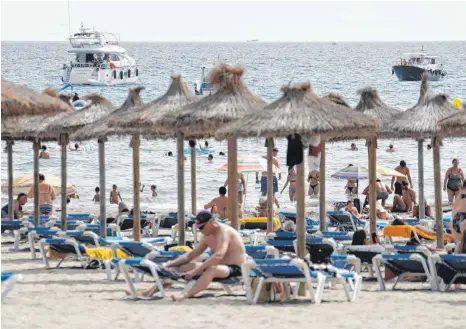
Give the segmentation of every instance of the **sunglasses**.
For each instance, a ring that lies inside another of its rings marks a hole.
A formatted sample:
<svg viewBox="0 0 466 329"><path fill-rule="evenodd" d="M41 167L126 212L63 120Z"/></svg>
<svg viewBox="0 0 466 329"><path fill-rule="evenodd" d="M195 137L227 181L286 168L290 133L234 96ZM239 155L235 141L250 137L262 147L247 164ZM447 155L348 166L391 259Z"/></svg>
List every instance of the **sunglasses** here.
<svg viewBox="0 0 466 329"><path fill-rule="evenodd" d="M200 223L202 224L197 223L196 226L197 224L197 228L199 231L203 231L203 230L207 224L209 222L204 222L206 223Z"/></svg>

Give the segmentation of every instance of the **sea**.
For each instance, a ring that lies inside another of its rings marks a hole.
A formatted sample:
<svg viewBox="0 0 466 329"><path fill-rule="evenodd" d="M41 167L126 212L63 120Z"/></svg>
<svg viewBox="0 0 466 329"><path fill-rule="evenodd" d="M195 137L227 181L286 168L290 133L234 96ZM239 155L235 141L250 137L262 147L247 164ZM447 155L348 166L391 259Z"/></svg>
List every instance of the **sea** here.
<svg viewBox="0 0 466 329"><path fill-rule="evenodd" d="M251 91L269 102L279 98L281 85L310 81L315 92L321 96L333 92L343 95L350 105L355 106L359 98L357 90L369 86L377 88L381 97L387 104L404 110L414 105L418 99L420 82L399 82L390 67L400 60L401 53L419 51L423 46L428 52L441 56L447 75L443 80L429 83L433 92L449 94L451 100L457 96L466 101L466 42L441 42L339 43L335 45L326 43L121 43L140 64L141 83L146 88L142 93L143 100L148 102L162 95L169 85L171 74L180 72L190 87L201 78L201 67L219 60L245 67L244 81ZM2 42L1 57L1 70L2 78L40 90L50 87L60 89L62 65L71 61L67 42ZM176 157L165 156L168 151L176 152L175 140L147 140L142 138L140 158L141 181L145 188L141 194L141 209L159 212L173 211L177 208ZM80 198L71 200L71 207L76 210L94 208L92 201L95 187L99 185L98 150L95 140L81 144L82 152L68 152L68 182L77 186ZM332 174L350 164L367 167L368 155L364 139L327 144L326 183L328 203L348 200L344 187L347 181L330 178ZM112 184L116 184L125 203L132 207L132 150L129 146L129 137L111 137L106 145L106 186L108 194ZM219 171L220 166L228 161L226 156L220 156L218 152L227 152L226 141L211 140L213 163L207 162L207 155L198 155L196 164L197 176L197 205L199 209L218 194L218 188L224 184L228 174ZM378 142L377 165L394 168L404 159L411 171L415 190L418 191L418 168L417 143L413 140L385 139ZM14 177L33 174L33 155L31 142L15 142L13 155ZM461 167L466 161L466 138L447 138L441 150L442 179L453 158L459 158ZM127 96L129 86L99 87L74 86L72 91L82 95L89 93L101 93L116 106L121 105ZM51 160L40 160L40 172L60 177L60 152L55 142L46 142L51 154ZM433 163L432 151L424 150L425 193L428 203L434 203ZM238 140L238 155L266 155L263 138ZM255 208L261 194L253 172L245 175L247 180L246 210ZM191 198L190 163L188 155L185 170L186 211L190 212ZM282 168L286 168L286 141L279 139L277 143L279 151L278 156ZM1 174L2 184L7 180L7 155L1 151ZM282 208L294 207L286 190L278 196ZM157 198L151 198L150 185L157 185ZM307 198L308 207L316 206L319 200ZM1 190L2 205L7 203L6 190ZM389 143L394 143L395 153L386 153ZM352 141L357 145L359 151L349 151ZM285 173L279 183L280 191L286 180ZM360 181L360 192L367 185L367 181ZM443 202L447 201L447 194L442 193Z"/></svg>

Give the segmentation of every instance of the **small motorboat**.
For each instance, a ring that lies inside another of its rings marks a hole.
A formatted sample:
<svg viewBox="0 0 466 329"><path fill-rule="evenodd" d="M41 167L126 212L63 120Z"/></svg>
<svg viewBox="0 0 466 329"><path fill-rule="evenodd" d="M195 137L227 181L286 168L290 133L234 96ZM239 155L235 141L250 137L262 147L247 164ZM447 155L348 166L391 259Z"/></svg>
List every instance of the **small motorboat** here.
<svg viewBox="0 0 466 329"><path fill-rule="evenodd" d="M423 73L427 73L430 81L437 81L445 77L447 74L443 68L443 64L441 64L441 57L432 55L426 53L423 47L420 53L409 53L405 54L400 58L400 62L392 67L392 74L395 74L400 81L421 81Z"/></svg>

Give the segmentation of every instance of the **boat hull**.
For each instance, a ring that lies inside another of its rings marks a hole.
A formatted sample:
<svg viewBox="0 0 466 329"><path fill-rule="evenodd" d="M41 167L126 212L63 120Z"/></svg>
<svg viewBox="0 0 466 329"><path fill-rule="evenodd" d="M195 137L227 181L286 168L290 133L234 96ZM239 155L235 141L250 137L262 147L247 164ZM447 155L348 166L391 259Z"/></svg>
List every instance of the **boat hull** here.
<svg viewBox="0 0 466 329"><path fill-rule="evenodd" d="M427 70L423 68L415 66L403 65L396 65L392 67L392 73L394 73L400 81L420 81L424 72L427 72L430 81L437 81L443 78L447 74L443 71L438 69L436 70Z"/></svg>
<svg viewBox="0 0 466 329"><path fill-rule="evenodd" d="M122 68L117 67L113 69L109 68L87 67L73 67L70 71L69 67L63 71L62 80L64 84L79 85L106 86L128 84L136 84L140 83L139 76L140 72L137 66L127 66Z"/></svg>

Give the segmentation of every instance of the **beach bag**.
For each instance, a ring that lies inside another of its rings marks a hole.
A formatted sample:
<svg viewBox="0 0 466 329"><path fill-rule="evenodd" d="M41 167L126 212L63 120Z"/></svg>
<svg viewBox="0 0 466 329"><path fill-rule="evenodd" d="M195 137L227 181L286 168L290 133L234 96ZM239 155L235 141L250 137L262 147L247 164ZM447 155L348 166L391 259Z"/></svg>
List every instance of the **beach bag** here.
<svg viewBox="0 0 466 329"><path fill-rule="evenodd" d="M308 244L307 243L306 248L310 255L310 258L311 262L315 264L330 263L330 257L333 252L334 252L334 248L330 245L325 243L318 243L316 244Z"/></svg>
<svg viewBox="0 0 466 329"><path fill-rule="evenodd" d="M285 288L284 284L280 282L270 283L263 284L257 303L261 304L280 301L282 303L286 301L286 297ZM253 278L251 284L254 297L258 287L259 279L257 278Z"/></svg>

